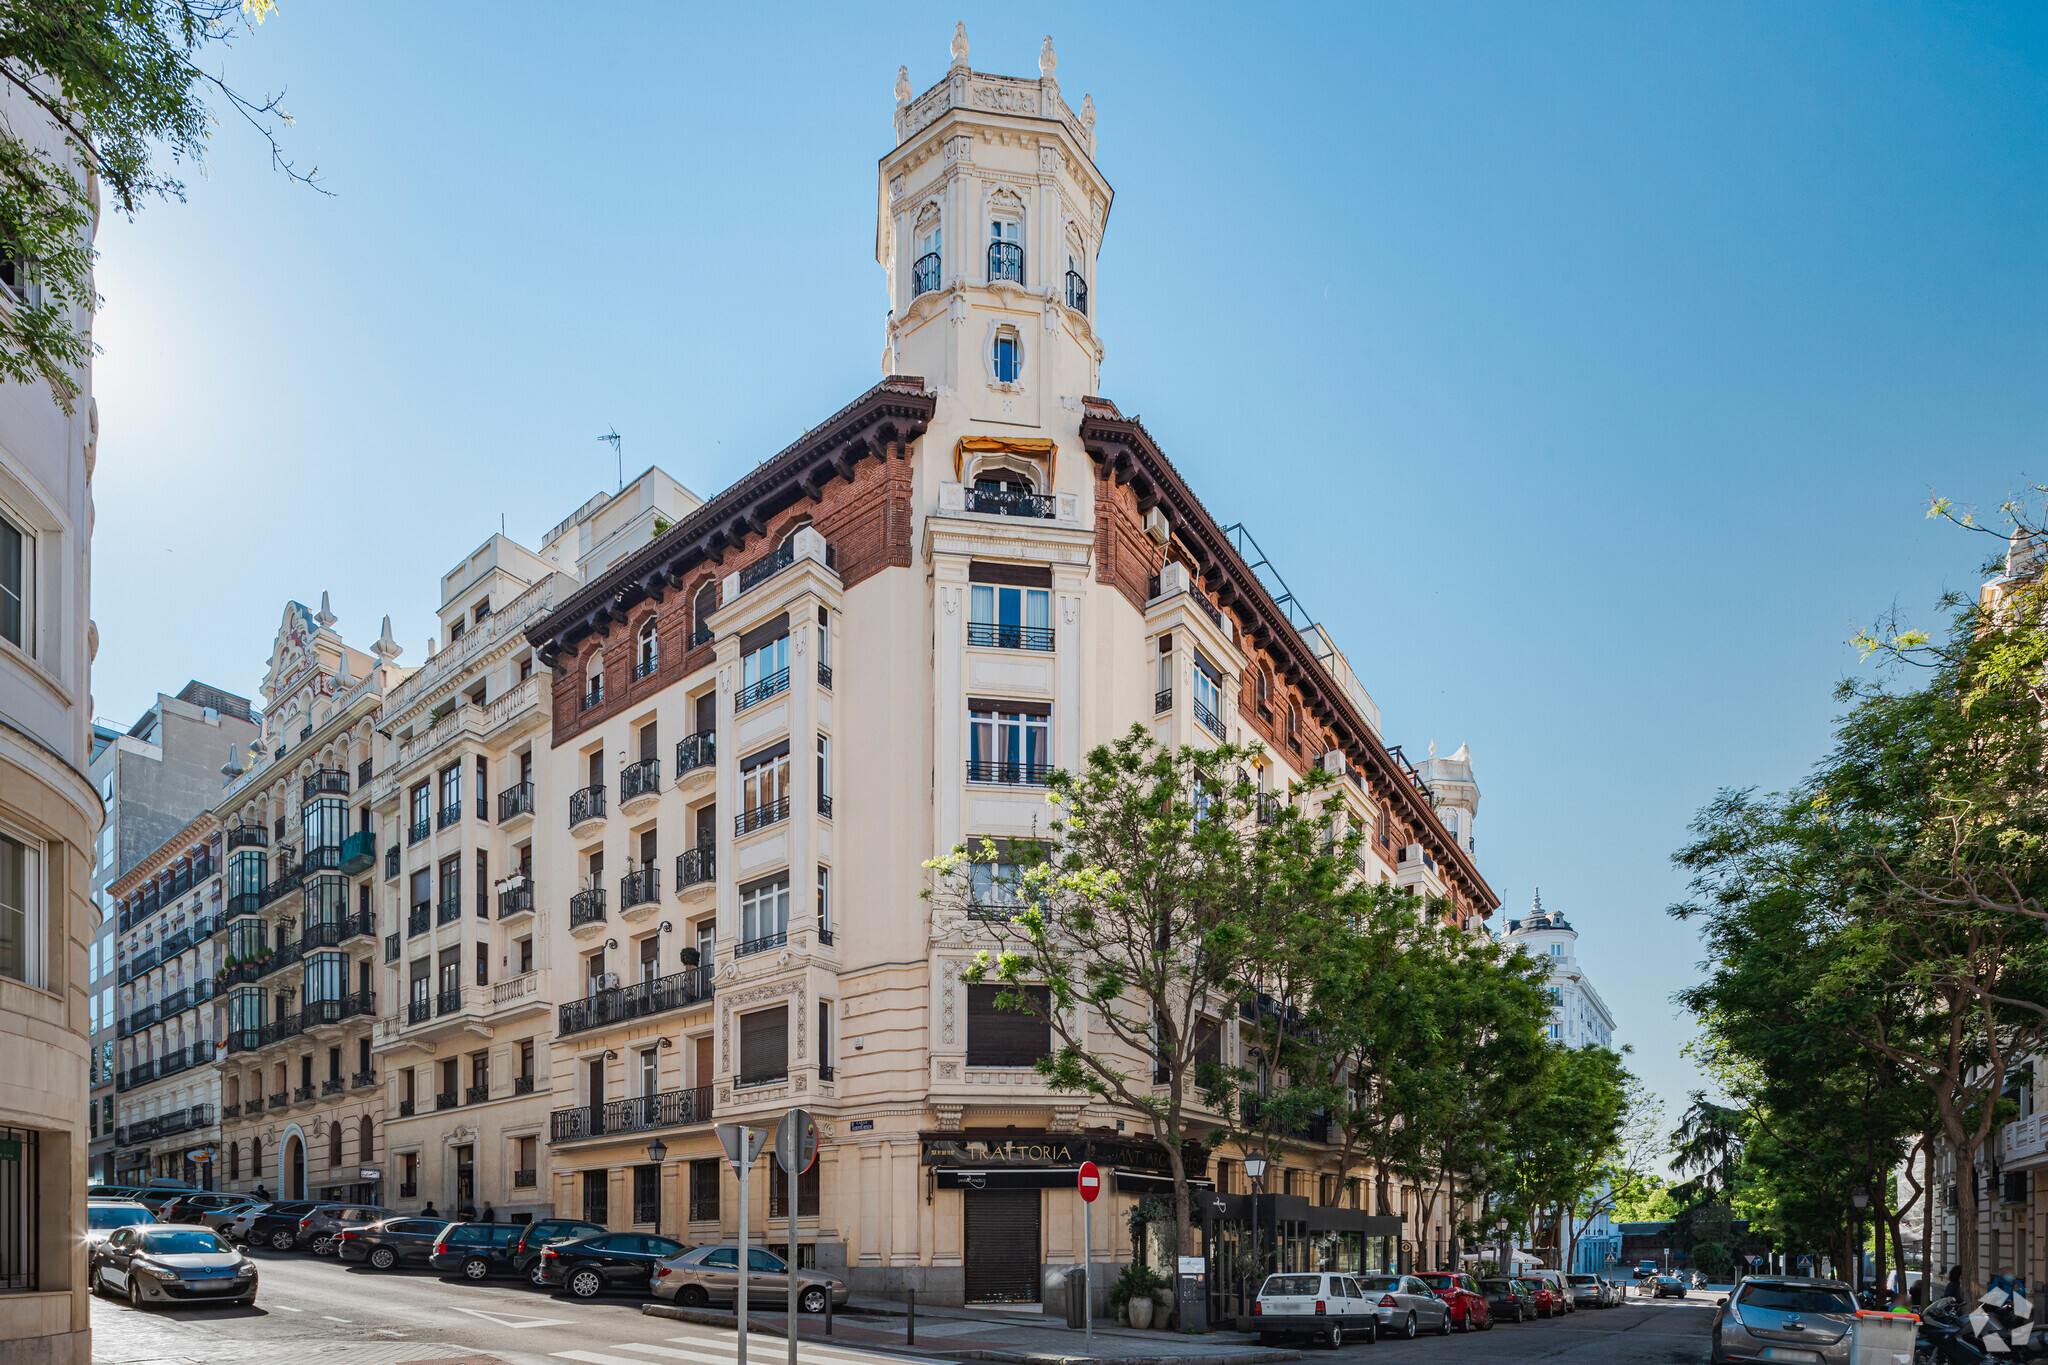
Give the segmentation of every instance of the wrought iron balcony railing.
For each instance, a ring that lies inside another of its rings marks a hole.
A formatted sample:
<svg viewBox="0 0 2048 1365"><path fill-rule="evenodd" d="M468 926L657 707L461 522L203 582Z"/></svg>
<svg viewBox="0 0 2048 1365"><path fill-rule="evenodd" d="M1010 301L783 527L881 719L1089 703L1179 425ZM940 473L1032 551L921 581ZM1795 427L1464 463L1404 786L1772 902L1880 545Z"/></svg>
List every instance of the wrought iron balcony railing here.
<svg viewBox="0 0 2048 1365"><path fill-rule="evenodd" d="M567 1002L558 1007L559 1031L564 1036L652 1016L713 998L715 986L713 970L709 963L671 975L602 990L580 1000Z"/></svg>
<svg viewBox="0 0 2048 1365"><path fill-rule="evenodd" d="M1053 628L979 622L971 622L969 626L968 643L975 646L1043 651L1051 651L1054 647L1054 633Z"/></svg>
<svg viewBox="0 0 2048 1365"><path fill-rule="evenodd" d="M569 923L572 929L585 924L602 922L606 919L605 892L600 888L591 888L578 893L571 898L570 906Z"/></svg>
<svg viewBox="0 0 2048 1365"><path fill-rule="evenodd" d="M1025 283L1024 256L1021 244L1007 241L991 241L988 246L987 257L988 281L1009 280L1021 285Z"/></svg>
<svg viewBox="0 0 2048 1365"><path fill-rule="evenodd" d="M1088 291L1086 283L1077 271L1068 270L1064 277L1067 307L1086 316L1088 309Z"/></svg>
<svg viewBox="0 0 2048 1365"><path fill-rule="evenodd" d="M781 931L741 942L735 949L735 956L745 956L782 947L787 943L787 931Z"/></svg>
<svg viewBox="0 0 2048 1365"><path fill-rule="evenodd" d="M569 823L571 828L588 820L604 818L606 813L606 789L604 785L598 784L573 792L570 797L569 810Z"/></svg>
<svg viewBox="0 0 2048 1365"><path fill-rule="evenodd" d="M773 802L764 804L735 814L735 836L743 836L787 819L789 814L789 799L785 796Z"/></svg>
<svg viewBox="0 0 2048 1365"><path fill-rule="evenodd" d="M715 731L703 731L686 737L678 742L676 750L676 773L678 780L684 774L711 764L715 758Z"/></svg>
<svg viewBox="0 0 2048 1365"><path fill-rule="evenodd" d="M658 901L658 867L651 864L624 875L621 880L621 909Z"/></svg>
<svg viewBox="0 0 2048 1365"><path fill-rule="evenodd" d="M715 877L715 847L707 845L678 854L676 870L676 884L678 889L712 881Z"/></svg>
<svg viewBox="0 0 2048 1365"><path fill-rule="evenodd" d="M620 798L622 803L641 796L659 793L659 768L658 759L649 759L625 767L619 772Z"/></svg>
<svg viewBox="0 0 2048 1365"><path fill-rule="evenodd" d="M786 667L775 673L735 692L735 711L742 711L786 690L790 681L790 673Z"/></svg>
<svg viewBox="0 0 2048 1365"><path fill-rule="evenodd" d="M498 905L498 916L501 920L519 914L531 912L534 908L534 891L531 882L524 886L510 889L500 893Z"/></svg>
<svg viewBox="0 0 2048 1365"><path fill-rule="evenodd" d="M772 552L742 569L739 575L739 590L744 594L795 562L795 547L793 541L787 541Z"/></svg>
<svg viewBox="0 0 2048 1365"><path fill-rule="evenodd" d="M940 289L941 277L941 259L938 252L929 252L917 258L912 267L913 297Z"/></svg>
<svg viewBox="0 0 2048 1365"><path fill-rule="evenodd" d="M1046 785L1054 766L1049 764L970 759L967 763L967 779L971 782L1007 785Z"/></svg>
<svg viewBox="0 0 2048 1365"><path fill-rule="evenodd" d="M520 815L531 815L534 810L534 788L532 782L522 782L499 792L497 820L502 823Z"/></svg>
<svg viewBox="0 0 2048 1365"><path fill-rule="evenodd" d="M596 1136L633 1133L708 1122L712 1116L712 1088L708 1086L659 1093L554 1111L551 1115L551 1141L569 1141Z"/></svg>
<svg viewBox="0 0 2048 1365"><path fill-rule="evenodd" d="M967 511L1037 519L1053 519L1056 514L1056 499L1053 495L1035 493L1019 489L1004 489L971 487L965 490L965 507Z"/></svg>

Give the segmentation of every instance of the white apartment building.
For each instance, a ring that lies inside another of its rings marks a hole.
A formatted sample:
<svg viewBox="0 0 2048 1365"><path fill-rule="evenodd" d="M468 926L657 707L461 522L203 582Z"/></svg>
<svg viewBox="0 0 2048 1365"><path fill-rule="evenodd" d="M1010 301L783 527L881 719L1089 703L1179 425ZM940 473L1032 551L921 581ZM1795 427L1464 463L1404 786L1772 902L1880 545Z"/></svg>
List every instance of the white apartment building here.
<svg viewBox="0 0 2048 1365"><path fill-rule="evenodd" d="M1507 922L1502 940L1547 963L1550 974L1549 995L1551 1003L1549 1031L1551 1040L1572 1049L1588 1046L1611 1047L1615 1020L1583 970L1576 953L1578 934L1560 912L1543 910L1539 889L1534 895L1529 916Z"/></svg>

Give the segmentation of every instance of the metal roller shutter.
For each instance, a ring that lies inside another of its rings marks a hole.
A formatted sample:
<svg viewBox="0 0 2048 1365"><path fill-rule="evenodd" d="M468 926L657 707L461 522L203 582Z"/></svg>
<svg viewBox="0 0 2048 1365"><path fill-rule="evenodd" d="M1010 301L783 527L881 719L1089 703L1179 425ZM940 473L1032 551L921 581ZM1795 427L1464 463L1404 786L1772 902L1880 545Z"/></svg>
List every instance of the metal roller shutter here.
<svg viewBox="0 0 2048 1365"><path fill-rule="evenodd" d="M964 1263L965 1297L969 1303L1027 1303L1040 1301L1041 1194L1038 1190L988 1191L964 1191Z"/></svg>

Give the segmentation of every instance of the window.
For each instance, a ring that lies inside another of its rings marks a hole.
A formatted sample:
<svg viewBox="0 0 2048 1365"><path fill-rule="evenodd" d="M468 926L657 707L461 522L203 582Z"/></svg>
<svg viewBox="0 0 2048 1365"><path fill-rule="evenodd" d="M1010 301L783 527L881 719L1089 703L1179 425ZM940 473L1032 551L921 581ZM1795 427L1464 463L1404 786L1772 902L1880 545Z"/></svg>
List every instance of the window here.
<svg viewBox="0 0 2048 1365"><path fill-rule="evenodd" d="M816 907L819 928L828 932L831 928L830 903L829 889L830 885L830 868L823 866L818 866L817 873Z"/></svg>
<svg viewBox="0 0 2048 1365"><path fill-rule="evenodd" d="M775 940L787 933L789 909L789 880L787 874L748 884L740 891L741 938L743 947L749 944L764 944L764 940Z"/></svg>
<svg viewBox="0 0 2048 1365"><path fill-rule="evenodd" d="M918 222L914 235L912 275L912 297L937 290L941 284L943 239L941 219L936 212L928 209Z"/></svg>
<svg viewBox="0 0 2048 1365"><path fill-rule="evenodd" d="M1555 957L1562 957L1562 943L1553 943L1549 945L1549 955Z"/></svg>
<svg viewBox="0 0 2048 1365"><path fill-rule="evenodd" d="M1009 280L1021 285L1025 283L1024 257L1021 242L1021 223L1011 219L997 219L990 222L988 257L988 281Z"/></svg>
<svg viewBox="0 0 2048 1365"><path fill-rule="evenodd" d="M645 1048L638 1053L639 1073L639 1094L643 1096L652 1096L658 1094L660 1089L659 1083L658 1048Z"/></svg>
<svg viewBox="0 0 2048 1365"><path fill-rule="evenodd" d="M491 606L490 599L486 597L475 604L472 613L474 620L479 624L491 614Z"/></svg>
<svg viewBox="0 0 2048 1365"><path fill-rule="evenodd" d="M830 774L830 741L828 736L820 734L816 737L817 789L820 812L830 814L831 791Z"/></svg>
<svg viewBox="0 0 2048 1365"><path fill-rule="evenodd" d="M970 737L969 780L1013 784L1042 784L1050 772L1049 753L1050 706L1040 703L1004 701L970 698Z"/></svg>
<svg viewBox="0 0 2048 1365"><path fill-rule="evenodd" d="M34 537L5 516L0 516L0 637L31 654L35 654L33 635L33 609Z"/></svg>
<svg viewBox="0 0 2048 1365"><path fill-rule="evenodd" d="M42 845L0 830L0 975L37 987L44 985L42 958L45 915Z"/></svg>
<svg viewBox="0 0 2048 1365"><path fill-rule="evenodd" d="M740 1015L741 1050L739 1084L746 1085L782 1080L788 1073L787 1033L787 1006L780 1006Z"/></svg>
<svg viewBox="0 0 2048 1365"><path fill-rule="evenodd" d="M689 1164L690 1174L689 1204L688 1217L691 1222L714 1221L719 1218L720 1162L717 1158L691 1160ZM728 1252L733 1258L732 1264L736 1265L736 1253Z"/></svg>
<svg viewBox="0 0 2048 1365"><path fill-rule="evenodd" d="M976 583L970 586L969 644L1017 649L1050 650L1053 646L1053 633L1050 626L1050 594L1048 590Z"/></svg>
<svg viewBox="0 0 2048 1365"><path fill-rule="evenodd" d="M659 1203L660 1167L651 1164L634 1166L633 1171L633 1222L637 1224L651 1224L659 1221ZM640 1242L649 1239L633 1239Z"/></svg>
<svg viewBox="0 0 2048 1365"><path fill-rule="evenodd" d="M713 636L707 618L717 610L719 590L715 582L705 583L696 595L692 610L693 630L690 639L691 646L695 647L709 642Z"/></svg>
<svg viewBox="0 0 2048 1365"><path fill-rule="evenodd" d="M739 695L739 709L779 692L787 682L789 636L785 633L744 654L741 687Z"/></svg>
<svg viewBox="0 0 2048 1365"><path fill-rule="evenodd" d="M1013 843L1007 839L993 839L997 859L993 862L975 861L969 867L971 895L969 913L976 918L1008 919L1022 912L1024 905L1021 889L1021 866L1013 857ZM968 840L970 848L978 852L984 840Z"/></svg>
<svg viewBox="0 0 2048 1365"><path fill-rule="evenodd" d="M475 981L478 986L489 985L488 976L489 943L479 940L475 946Z"/></svg>
<svg viewBox="0 0 2048 1365"><path fill-rule="evenodd" d="M968 986L968 1066L1028 1067L1050 1052L1050 1028L1041 1015L1025 1011L999 1009L996 1003L998 996L1014 991L1032 997L1040 1011L1049 1008L1049 993L1045 986L1014 987L991 985Z"/></svg>
<svg viewBox="0 0 2048 1365"><path fill-rule="evenodd" d="M995 381L999 384L1013 384L1017 382L1021 369L1021 344L1018 332L1015 328L1005 325L997 328L993 344L992 365Z"/></svg>
<svg viewBox="0 0 2048 1365"><path fill-rule="evenodd" d="M647 677L655 671L659 662L659 653L655 619L650 617L640 629L637 647L635 677Z"/></svg>
<svg viewBox="0 0 2048 1365"><path fill-rule="evenodd" d="M346 995L348 988L349 957L346 953L323 951L314 954L306 960L303 979L304 1000L306 1004L341 1001Z"/></svg>
<svg viewBox="0 0 2048 1365"><path fill-rule="evenodd" d="M454 764L439 773L439 791L442 820L446 822L460 816L462 765Z"/></svg>
<svg viewBox="0 0 2048 1365"><path fill-rule="evenodd" d="M449 626L448 638L451 645L465 634L467 629L466 622L459 617Z"/></svg>
<svg viewBox="0 0 2048 1365"><path fill-rule="evenodd" d="M412 787L410 794L410 812L411 838L415 840L424 837L430 818L431 797L430 784L423 782Z"/></svg>
<svg viewBox="0 0 2048 1365"><path fill-rule="evenodd" d="M784 742L742 760L742 811L738 833L744 833L786 816L790 780L788 742Z"/></svg>
<svg viewBox="0 0 2048 1365"><path fill-rule="evenodd" d="M605 1167L583 1171L583 1217L585 1221L601 1225L608 1223L609 1213L608 1191L609 1171Z"/></svg>
<svg viewBox="0 0 2048 1365"><path fill-rule="evenodd" d="M1223 729L1220 719L1220 676L1214 665L1198 652L1194 656L1193 693L1195 720L1219 739L1223 738Z"/></svg>

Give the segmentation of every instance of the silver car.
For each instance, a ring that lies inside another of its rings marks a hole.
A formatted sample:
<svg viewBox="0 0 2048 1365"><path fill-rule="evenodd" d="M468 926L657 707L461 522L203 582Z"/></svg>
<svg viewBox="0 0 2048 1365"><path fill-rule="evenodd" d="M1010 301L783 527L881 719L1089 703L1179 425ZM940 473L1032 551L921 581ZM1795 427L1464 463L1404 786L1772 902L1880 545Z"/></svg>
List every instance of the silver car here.
<svg viewBox="0 0 2048 1365"><path fill-rule="evenodd" d="M147 1224L120 1227L90 1251L88 1287L100 1295L122 1293L133 1308L180 1302L224 1301L253 1305L258 1287L258 1271L252 1260L208 1230L188 1226Z"/></svg>
<svg viewBox="0 0 2048 1365"><path fill-rule="evenodd" d="M1589 1274L1574 1274L1566 1277L1568 1292L1575 1307L1599 1308L1608 1306L1608 1298L1605 1286L1597 1276Z"/></svg>
<svg viewBox="0 0 2048 1365"><path fill-rule="evenodd" d="M1413 1275L1357 1275L1356 1281L1370 1305L1376 1307L1378 1336L1389 1335L1412 1339L1423 1329L1448 1336L1451 1325L1450 1306Z"/></svg>
<svg viewBox="0 0 2048 1365"><path fill-rule="evenodd" d="M87 1208L88 1219L85 1239L89 1248L107 1240L115 1231L123 1227L156 1223L155 1215L147 1208L136 1201L101 1199L88 1199Z"/></svg>
<svg viewBox="0 0 2048 1365"><path fill-rule="evenodd" d="M1826 1365L1850 1365L1854 1347L1855 1303L1849 1285L1838 1281L1796 1277L1750 1277L1721 1305L1712 1330L1712 1361L1717 1365L1796 1358Z"/></svg>
<svg viewBox="0 0 2048 1365"><path fill-rule="evenodd" d="M199 1224L226 1237L230 1225L247 1213L253 1219L254 1213L266 1205L261 1201L245 1200L217 1209L208 1209L199 1214Z"/></svg>
<svg viewBox="0 0 2048 1365"><path fill-rule="evenodd" d="M738 1248L734 1244L695 1246L662 1261L654 1273L651 1289L655 1297L694 1307L735 1301L738 1287ZM750 1307L771 1309L786 1302L789 1284L784 1260L757 1246L748 1250ZM850 1290L843 1279L823 1271L798 1269L798 1306L803 1313L824 1313L828 1294L835 1309L847 1304Z"/></svg>

